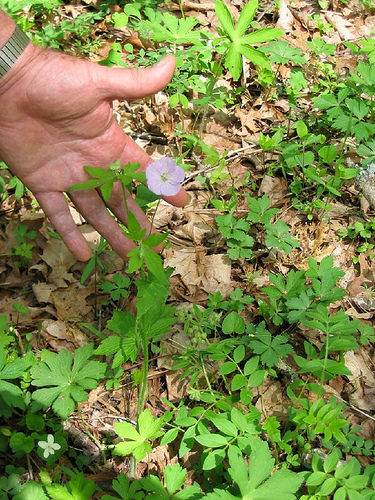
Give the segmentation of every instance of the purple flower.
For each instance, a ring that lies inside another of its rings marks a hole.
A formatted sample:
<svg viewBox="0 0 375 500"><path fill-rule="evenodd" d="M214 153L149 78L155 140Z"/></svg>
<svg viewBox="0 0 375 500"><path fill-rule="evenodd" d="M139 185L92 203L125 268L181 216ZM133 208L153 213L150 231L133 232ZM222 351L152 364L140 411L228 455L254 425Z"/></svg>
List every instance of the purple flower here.
<svg viewBox="0 0 375 500"><path fill-rule="evenodd" d="M156 194L159 195L171 196L177 194L180 190L181 184L185 177L185 171L170 158L164 158L149 164L146 169L146 175L148 188Z"/></svg>

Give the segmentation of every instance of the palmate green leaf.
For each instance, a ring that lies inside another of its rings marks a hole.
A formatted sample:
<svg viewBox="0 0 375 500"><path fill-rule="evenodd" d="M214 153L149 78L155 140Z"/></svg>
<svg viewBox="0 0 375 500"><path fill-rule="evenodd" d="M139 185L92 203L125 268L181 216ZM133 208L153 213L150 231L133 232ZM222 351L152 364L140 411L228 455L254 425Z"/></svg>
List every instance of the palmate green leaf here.
<svg viewBox="0 0 375 500"><path fill-rule="evenodd" d="M207 500L238 500L239 497L235 496L229 492L225 490L220 490L216 488L215 488L213 492L207 494L204 498Z"/></svg>
<svg viewBox="0 0 375 500"><path fill-rule="evenodd" d="M143 459L147 453L152 451L151 444L147 441L150 439L154 439L163 434L160 430L163 424L163 420L153 417L150 411L146 409L140 415L138 421L138 430L131 424L127 422L117 422L114 426L117 434L127 440L116 444L113 453L116 455L125 455L132 454L138 462Z"/></svg>
<svg viewBox="0 0 375 500"><path fill-rule="evenodd" d="M287 42L278 40L270 43L260 49L266 53L270 53L270 61L276 64L280 64L285 65L291 62L295 63L297 65L302 65L307 63L307 60L303 57L303 53L301 49L293 47Z"/></svg>
<svg viewBox="0 0 375 500"><path fill-rule="evenodd" d="M117 367L129 360L133 362L135 361L140 351L140 340L134 331L132 334L126 337L111 336L103 340L95 352L96 354L107 355L115 354L112 364L113 368Z"/></svg>
<svg viewBox="0 0 375 500"><path fill-rule="evenodd" d="M42 484L35 481L28 481L23 484L20 492L12 497L15 500L47 500L48 498L44 491ZM8 496L5 496L1 498L8 498Z"/></svg>
<svg viewBox="0 0 375 500"><path fill-rule="evenodd" d="M129 478L124 474L120 473L117 478L118 479L113 480L112 485L113 490L120 496L121 500L144 500L144 492L140 492L141 486L138 481L134 481L130 482ZM103 500L118 500L118 498L111 495L105 495L100 498Z"/></svg>
<svg viewBox="0 0 375 500"><path fill-rule="evenodd" d="M93 494L97 487L94 482L86 478L82 473L78 473L64 486L57 484L50 485L46 487L46 489L51 499L56 500L90 500L93 496Z"/></svg>
<svg viewBox="0 0 375 500"><path fill-rule="evenodd" d="M74 363L72 352L62 349L58 354L47 351L39 364L33 367L31 371L32 385L45 388L36 390L32 395L33 407L45 409L52 405L55 412L63 419L67 418L74 408L76 403L87 399L86 389L92 389L96 387L100 379L104 377L107 367L104 363L90 360L94 349L93 344L88 344L77 349L75 353Z"/></svg>
<svg viewBox="0 0 375 500"><path fill-rule="evenodd" d="M251 448L251 452L249 458L249 465L248 467L239 449L233 446L228 449L228 455L230 466L228 471L233 481L239 489L241 495L233 498L241 498L244 500L269 500L273 498L280 500L293 500L296 498L295 493L303 482L303 478L292 472L287 470L278 470L271 476L274 466L274 460L272 457L267 443L259 438L251 437L249 440Z"/></svg>

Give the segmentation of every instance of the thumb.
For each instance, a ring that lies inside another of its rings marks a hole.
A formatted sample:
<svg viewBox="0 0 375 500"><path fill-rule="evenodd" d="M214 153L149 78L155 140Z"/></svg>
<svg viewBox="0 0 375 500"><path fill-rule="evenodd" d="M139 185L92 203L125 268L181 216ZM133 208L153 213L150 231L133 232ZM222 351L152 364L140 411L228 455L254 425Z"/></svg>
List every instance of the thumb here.
<svg viewBox="0 0 375 500"><path fill-rule="evenodd" d="M131 69L113 68L97 65L98 74L97 75L98 80L97 83L99 89L104 95L105 99L120 99L131 100L154 94L162 89L168 84L172 77L176 66L176 62L174 56L168 56L151 68L141 69Z"/></svg>

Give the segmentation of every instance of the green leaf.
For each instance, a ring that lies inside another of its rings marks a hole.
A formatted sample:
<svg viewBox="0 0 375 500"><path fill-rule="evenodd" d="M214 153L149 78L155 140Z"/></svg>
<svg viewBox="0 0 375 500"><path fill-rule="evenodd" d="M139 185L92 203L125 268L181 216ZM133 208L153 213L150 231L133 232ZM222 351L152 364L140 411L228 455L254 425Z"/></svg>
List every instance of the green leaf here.
<svg viewBox="0 0 375 500"><path fill-rule="evenodd" d="M225 437L220 434L216 434L210 433L212 434L204 434L196 436L195 435L195 440L202 445L209 448L216 448L220 447L225 446L228 444L228 438Z"/></svg>
<svg viewBox="0 0 375 500"><path fill-rule="evenodd" d="M227 54L225 58L225 66L230 72L232 76L235 81L239 80L242 73L242 55L238 52L236 48L233 43L233 45L231 45Z"/></svg>
<svg viewBox="0 0 375 500"><path fill-rule="evenodd" d="M245 330L245 324L244 320L239 314L234 311L231 311L225 318L222 323L222 328L223 332L227 335L234 333L242 334Z"/></svg>
<svg viewBox="0 0 375 500"><path fill-rule="evenodd" d="M213 449L215 450L210 450L205 459L202 466L203 470L210 470L214 469L222 463L225 458L226 455L225 450L221 449Z"/></svg>
<svg viewBox="0 0 375 500"><path fill-rule="evenodd" d="M251 0L245 4L242 8L235 30L235 38L241 38L245 33L250 26L255 14L258 7L258 0ZM257 42L248 42L251 43L259 43Z"/></svg>
<svg viewBox="0 0 375 500"><path fill-rule="evenodd" d="M248 44L258 44L279 38L284 35L284 31L274 28L261 28L263 29L256 30L249 34L241 38L241 45Z"/></svg>
<svg viewBox="0 0 375 500"><path fill-rule="evenodd" d="M233 358L236 363L240 363L244 359L245 355L245 349L244 345L239 345L233 352Z"/></svg>
<svg viewBox="0 0 375 500"><path fill-rule="evenodd" d="M48 498L44 491L43 486L39 483L35 481L27 481L22 487L21 492L11 497L15 500L47 500ZM3 498L8 498L7 496Z"/></svg>
<svg viewBox="0 0 375 500"><path fill-rule="evenodd" d="M233 372L237 369L237 364L231 361L227 361L229 362L224 362L221 366L219 372L220 375L227 375Z"/></svg>
<svg viewBox="0 0 375 500"><path fill-rule="evenodd" d="M221 26L226 33L232 38L234 31L234 24L233 19L228 9L223 0L215 0L215 12L217 16Z"/></svg>
<svg viewBox="0 0 375 500"><path fill-rule="evenodd" d="M172 495L180 488L183 486L186 476L186 470L182 469L182 467L177 463L173 465L167 465L164 470L164 475L167 489L169 494Z"/></svg>
<svg viewBox="0 0 375 500"><path fill-rule="evenodd" d="M84 182L73 185L68 188L68 191L77 190L83 190L94 189L101 186L103 184L103 180L97 179L89 179L91 180L84 181Z"/></svg>
<svg viewBox="0 0 375 500"><path fill-rule="evenodd" d="M319 492L321 496L327 496L329 495L336 489L337 483L336 479L333 477L328 477L323 483L320 487Z"/></svg>
<svg viewBox="0 0 375 500"><path fill-rule="evenodd" d="M324 481L326 479L327 475L325 472L321 471L318 471L314 472L307 478L306 483L307 486L316 486L321 485Z"/></svg>
<svg viewBox="0 0 375 500"><path fill-rule="evenodd" d="M45 388L34 391L32 395L33 407L45 409L52 405L54 410L61 418L66 419L74 409L76 403L87 399L86 389L92 389L97 387L99 380L103 378L107 368L105 364L98 361L91 361L90 358L93 353L93 344L88 344L75 350L75 358L73 363L73 356L71 352L63 349L57 354L49 351L44 351L43 361L31 369L32 385Z"/></svg>
<svg viewBox="0 0 375 500"><path fill-rule="evenodd" d="M177 437L179 430L178 428L172 428L174 429L170 429L165 433L160 442L161 445L165 445L170 443L174 441Z"/></svg>
<svg viewBox="0 0 375 500"><path fill-rule="evenodd" d="M233 378L231 382L231 390L234 391L238 390L242 388L247 385L247 377L244 375L237 373Z"/></svg>
<svg viewBox="0 0 375 500"><path fill-rule="evenodd" d="M228 436L235 437L238 435L238 431L236 426L224 416L222 417L218 416L210 418L211 421L219 431Z"/></svg>
<svg viewBox="0 0 375 500"><path fill-rule="evenodd" d="M161 435L160 429L163 423L162 419L154 418L150 411L146 409L140 415L138 421L138 432L131 423L125 422L115 423L114 427L118 435L128 440L116 444L113 453L117 455L124 455L133 454L136 460L140 461L144 458L146 454L152 451L151 445L148 441L149 439L153 439Z"/></svg>
<svg viewBox="0 0 375 500"><path fill-rule="evenodd" d="M244 374L247 376L251 374L257 369L259 362L259 356L252 356L246 363L244 367Z"/></svg>
<svg viewBox="0 0 375 500"><path fill-rule="evenodd" d="M333 471L336 467L338 463L339 459L339 454L337 450L338 449L335 449L325 458L323 466L326 473L329 473Z"/></svg>
<svg viewBox="0 0 375 500"><path fill-rule="evenodd" d="M166 278L161 257L153 250L147 246L143 246L144 257L145 259L146 265L148 269L153 275L157 281L164 283L166 280Z"/></svg>
<svg viewBox="0 0 375 500"><path fill-rule="evenodd" d="M267 57L260 51L256 49L252 48L247 45L245 45L241 44L238 49L240 53L246 57L251 62L255 65L260 67L263 68L271 70L271 66Z"/></svg>

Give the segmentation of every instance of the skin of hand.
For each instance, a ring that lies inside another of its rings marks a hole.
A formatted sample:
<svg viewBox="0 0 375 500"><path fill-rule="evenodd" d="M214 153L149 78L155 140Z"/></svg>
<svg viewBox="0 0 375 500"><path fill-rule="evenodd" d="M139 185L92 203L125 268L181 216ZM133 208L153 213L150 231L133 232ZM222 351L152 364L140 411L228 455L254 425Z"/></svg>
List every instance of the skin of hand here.
<svg viewBox="0 0 375 500"><path fill-rule="evenodd" d="M29 44L14 66L0 81L0 157L32 192L71 252L80 260L88 260L92 255L89 246L72 219L64 193L71 186L89 179L83 166L105 167L119 159L122 165L138 162L142 171L153 160L132 140L126 136L114 119L112 109L113 100L130 100L153 94L165 87L172 77L175 67L174 57L168 57L152 68L138 70L110 68L53 51L43 49ZM108 212L105 204L96 190L70 191L69 196L80 213L108 242L123 259L134 244L126 239L120 226ZM125 225L127 217L120 185L115 187L107 206ZM127 203L143 228L150 228L149 220L129 195ZM182 189L177 195L164 198L171 204L182 207L186 202L186 192Z"/></svg>

